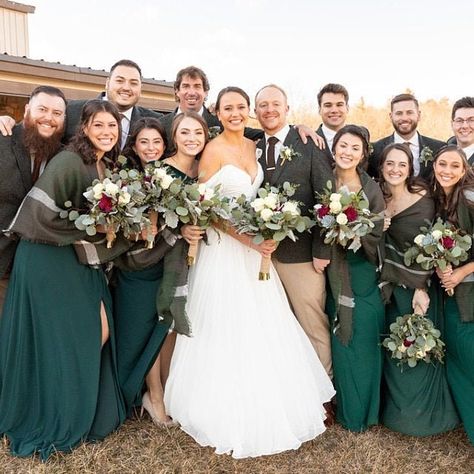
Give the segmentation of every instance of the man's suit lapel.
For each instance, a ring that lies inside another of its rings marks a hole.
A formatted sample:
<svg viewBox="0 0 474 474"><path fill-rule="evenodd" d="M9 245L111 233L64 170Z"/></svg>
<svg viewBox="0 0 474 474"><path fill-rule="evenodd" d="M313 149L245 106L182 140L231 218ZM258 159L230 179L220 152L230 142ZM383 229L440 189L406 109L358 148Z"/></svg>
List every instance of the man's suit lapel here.
<svg viewBox="0 0 474 474"><path fill-rule="evenodd" d="M24 186L26 190L30 190L33 184L32 181L31 160L29 154L25 148L23 144L23 128L20 124L15 132L12 137L12 148Z"/></svg>
<svg viewBox="0 0 474 474"><path fill-rule="evenodd" d="M468 163L472 166L474 166L474 153L469 157L468 158Z"/></svg>
<svg viewBox="0 0 474 474"><path fill-rule="evenodd" d="M332 152L329 148L329 146L326 138L322 129L322 124L320 124L320 125L316 131L316 132L319 136L323 138L325 145L324 153L330 164L334 163L333 162L333 157Z"/></svg>
<svg viewBox="0 0 474 474"><path fill-rule="evenodd" d="M271 184L278 183L282 173L288 165L288 160L281 164L281 159L277 155L275 158L276 168L272 176ZM293 127L290 127L290 130L287 135L284 141L283 145L284 147L292 145L295 141L297 133Z"/></svg>

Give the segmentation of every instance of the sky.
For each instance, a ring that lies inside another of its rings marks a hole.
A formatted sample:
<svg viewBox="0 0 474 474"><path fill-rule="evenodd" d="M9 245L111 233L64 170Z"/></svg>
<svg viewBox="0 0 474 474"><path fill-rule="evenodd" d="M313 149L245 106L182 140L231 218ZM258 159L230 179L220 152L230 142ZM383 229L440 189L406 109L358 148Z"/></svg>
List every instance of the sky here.
<svg viewBox="0 0 474 474"><path fill-rule="evenodd" d="M453 101L465 95L474 95L474 0L287 0L283 2L279 0L75 0L17 0L36 7L35 13L29 16L30 58L107 70L116 61L123 58L133 59L141 66L144 77L173 81L178 70L189 65L199 66L207 73L211 86L209 102L213 101L221 88L231 85L241 86L252 97L261 86L275 82L288 92L290 106L317 107L316 93L327 82L342 83L349 91L351 104L357 103L362 96L366 104L382 106L393 96L410 88L420 100L446 97Z"/></svg>

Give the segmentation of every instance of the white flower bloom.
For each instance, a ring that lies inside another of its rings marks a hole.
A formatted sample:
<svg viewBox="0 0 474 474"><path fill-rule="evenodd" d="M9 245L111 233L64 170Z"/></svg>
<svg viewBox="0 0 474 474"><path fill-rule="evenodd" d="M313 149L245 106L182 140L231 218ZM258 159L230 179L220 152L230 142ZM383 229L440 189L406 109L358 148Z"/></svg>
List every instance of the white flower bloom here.
<svg viewBox="0 0 474 474"><path fill-rule="evenodd" d="M154 171L154 176L159 179L163 179L167 174L165 170L161 168L155 168Z"/></svg>
<svg viewBox="0 0 474 474"><path fill-rule="evenodd" d="M264 207L264 202L262 198L256 198L250 205L256 212L260 212Z"/></svg>
<svg viewBox="0 0 474 474"><path fill-rule="evenodd" d="M431 234L432 236L435 240L439 240L442 236L442 232L439 230L433 230Z"/></svg>
<svg viewBox="0 0 474 474"><path fill-rule="evenodd" d="M102 197L102 193L104 189L104 187L102 183L97 183L97 184L93 186L92 191L93 189L93 195L95 199L99 199Z"/></svg>
<svg viewBox="0 0 474 474"><path fill-rule="evenodd" d="M122 205L124 204L128 204L130 202L131 196L128 192L124 192L118 196L118 203Z"/></svg>
<svg viewBox="0 0 474 474"><path fill-rule="evenodd" d="M340 202L338 201L331 201L329 206L330 210L331 213L336 214L342 211L342 206Z"/></svg>
<svg viewBox="0 0 474 474"><path fill-rule="evenodd" d="M341 198L341 194L337 193L332 193L330 196L330 201L333 202L339 202Z"/></svg>
<svg viewBox="0 0 474 474"><path fill-rule="evenodd" d="M207 188L204 193L204 198L205 200L209 200L213 198L215 194L214 189L212 188Z"/></svg>
<svg viewBox="0 0 474 474"><path fill-rule="evenodd" d="M406 352L407 348L404 344L402 344L396 349L402 353Z"/></svg>
<svg viewBox="0 0 474 474"><path fill-rule="evenodd" d="M316 210L316 211L320 209L321 207L322 209L322 204L317 204L315 205L314 206L314 210Z"/></svg>
<svg viewBox="0 0 474 474"><path fill-rule="evenodd" d="M341 225L343 225L347 224L348 220L348 219L345 213L339 213L336 218L336 222Z"/></svg>
<svg viewBox="0 0 474 474"><path fill-rule="evenodd" d="M416 236L414 240L414 243L419 246L422 246L423 242L424 236L423 234L420 234Z"/></svg>
<svg viewBox="0 0 474 474"><path fill-rule="evenodd" d="M119 187L114 183L110 182L105 184L105 192L110 196L115 197L119 191Z"/></svg>
<svg viewBox="0 0 474 474"><path fill-rule="evenodd" d="M260 159L261 155L262 157L263 151L261 149L257 148L256 151L256 158L257 160Z"/></svg>
<svg viewBox="0 0 474 474"><path fill-rule="evenodd" d="M165 175L161 180L161 187L164 189L168 189L169 187L173 181L174 180L172 176L168 175Z"/></svg>
<svg viewBox="0 0 474 474"><path fill-rule="evenodd" d="M288 212L293 216L299 215L298 208L298 206L296 202L288 201L283 206L282 211L284 212Z"/></svg>
<svg viewBox="0 0 474 474"><path fill-rule="evenodd" d="M203 194L204 195L205 192L207 187L205 183L202 183L198 185L198 191L202 197Z"/></svg>
<svg viewBox="0 0 474 474"><path fill-rule="evenodd" d="M269 193L263 200L265 206L271 209L274 209L276 206L278 200L277 199L277 195L273 193Z"/></svg>
<svg viewBox="0 0 474 474"><path fill-rule="evenodd" d="M262 210L260 214L261 218L266 222L266 221L270 220L274 213L273 212L271 209L266 208Z"/></svg>

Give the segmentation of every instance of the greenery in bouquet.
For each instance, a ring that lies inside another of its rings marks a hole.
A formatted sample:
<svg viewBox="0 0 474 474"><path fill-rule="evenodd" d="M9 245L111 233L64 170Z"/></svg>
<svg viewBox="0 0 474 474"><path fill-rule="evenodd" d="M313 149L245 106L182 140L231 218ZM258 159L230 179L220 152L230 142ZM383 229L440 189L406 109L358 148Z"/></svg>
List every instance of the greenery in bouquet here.
<svg viewBox="0 0 474 474"><path fill-rule="evenodd" d="M417 314L407 314L402 316L397 317L395 322L390 325L390 335L383 340L382 345L391 353L391 357L398 360L397 365L403 368L403 364L407 364L411 368L415 367L419 361L430 363L437 361L443 363L445 343L440 338L440 331L436 329L432 321L425 316Z"/></svg>
<svg viewBox="0 0 474 474"><path fill-rule="evenodd" d="M404 255L404 261L405 265L409 266L414 262L418 263L423 269L428 270L437 267L444 271L448 265L457 266L468 259L468 252L471 248L472 242L471 236L438 218L434 224L420 228L420 233L414 239L414 245L409 248Z"/></svg>
<svg viewBox="0 0 474 474"><path fill-rule="evenodd" d="M370 233L375 226L374 222L381 217L371 214L369 207L369 203L365 197L362 189L358 192L352 192L345 186L341 187L337 193L332 191L332 184L329 180L323 193L317 193L316 197L318 202L314 207L314 215L317 223L321 228L321 232L324 236L324 242L331 245L338 244L351 250L356 251L361 247L361 238Z"/></svg>
<svg viewBox="0 0 474 474"><path fill-rule="evenodd" d="M83 194L87 201L87 209L76 209L66 210L73 206L70 201L65 202L65 210L60 212L60 217L71 219L79 230L83 230L90 236L96 235L99 226L103 227L107 234L107 248L111 247L118 231L122 231L126 237L139 234L145 226L149 226L149 221L144 212L147 207L145 202L146 196L142 184L141 174L136 170L121 169L112 171L106 170L106 176L103 180L95 179L92 184Z"/></svg>

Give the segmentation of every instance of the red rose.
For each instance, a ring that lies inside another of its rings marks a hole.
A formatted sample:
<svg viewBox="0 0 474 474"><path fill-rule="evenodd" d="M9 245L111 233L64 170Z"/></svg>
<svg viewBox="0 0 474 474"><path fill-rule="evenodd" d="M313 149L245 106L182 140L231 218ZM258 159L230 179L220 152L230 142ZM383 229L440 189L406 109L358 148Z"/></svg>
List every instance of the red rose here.
<svg viewBox="0 0 474 474"><path fill-rule="evenodd" d="M441 238L441 242L444 248L448 250L452 249L455 245L455 240L452 238L448 236L445 236Z"/></svg>
<svg viewBox="0 0 474 474"><path fill-rule="evenodd" d="M110 213L113 209L113 203L112 198L108 197L110 196L103 195L100 200L98 204L99 209L104 212L106 213Z"/></svg>
<svg viewBox="0 0 474 474"><path fill-rule="evenodd" d="M415 342L413 341L409 341L408 339L404 339L403 344L405 347L409 347Z"/></svg>
<svg viewBox="0 0 474 474"><path fill-rule="evenodd" d="M317 212L318 217L321 219L329 213L329 206L324 205L318 209Z"/></svg>
<svg viewBox="0 0 474 474"><path fill-rule="evenodd" d="M343 211L346 215L347 216L348 222L352 222L356 220L358 216L358 212L357 211L354 207L350 206Z"/></svg>

